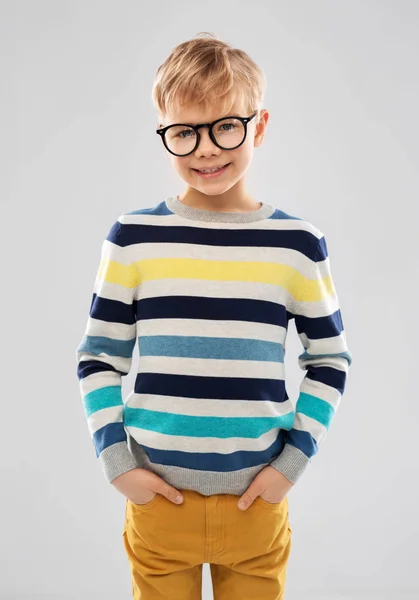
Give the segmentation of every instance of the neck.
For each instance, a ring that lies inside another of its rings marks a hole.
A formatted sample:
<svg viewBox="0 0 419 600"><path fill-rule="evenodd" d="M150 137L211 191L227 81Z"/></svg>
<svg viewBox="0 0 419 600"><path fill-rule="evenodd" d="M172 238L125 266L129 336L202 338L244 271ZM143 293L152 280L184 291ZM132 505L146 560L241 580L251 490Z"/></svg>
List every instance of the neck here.
<svg viewBox="0 0 419 600"><path fill-rule="evenodd" d="M233 187L224 194L210 195L202 193L195 189L189 188L182 194L177 196L178 200L183 204L190 207L206 210L210 210L228 212L238 212L253 211L258 209L262 206L261 202L256 201L246 193L241 192Z"/></svg>
<svg viewBox="0 0 419 600"><path fill-rule="evenodd" d="M187 205L181 202L178 196L173 196L166 199L166 206L169 211L187 219L202 221L226 223L248 223L270 218L275 211L275 207L267 203L260 203L260 206L253 210L219 211L213 209L206 209L194 206Z"/></svg>

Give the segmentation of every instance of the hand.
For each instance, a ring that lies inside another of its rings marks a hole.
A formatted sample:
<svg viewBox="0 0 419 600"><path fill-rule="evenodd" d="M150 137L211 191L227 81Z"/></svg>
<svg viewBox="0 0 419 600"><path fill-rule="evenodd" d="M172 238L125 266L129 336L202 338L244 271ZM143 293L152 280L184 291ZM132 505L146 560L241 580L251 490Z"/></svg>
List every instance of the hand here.
<svg viewBox="0 0 419 600"><path fill-rule="evenodd" d="M247 509L253 502L258 495L267 502L276 503L280 503L285 497L294 484L280 472L272 466L268 465L261 470L253 480L245 492L240 499L238 505L241 510ZM269 492L263 497L264 492ZM244 500L244 506L240 505Z"/></svg>
<svg viewBox="0 0 419 600"><path fill-rule="evenodd" d="M183 503L183 496L178 490L170 485L163 479L153 472L140 468L136 468L123 473L112 481L112 485L134 504L145 504L151 502L158 493L164 496L173 503L178 504ZM176 496L180 496L180 502L176 501Z"/></svg>

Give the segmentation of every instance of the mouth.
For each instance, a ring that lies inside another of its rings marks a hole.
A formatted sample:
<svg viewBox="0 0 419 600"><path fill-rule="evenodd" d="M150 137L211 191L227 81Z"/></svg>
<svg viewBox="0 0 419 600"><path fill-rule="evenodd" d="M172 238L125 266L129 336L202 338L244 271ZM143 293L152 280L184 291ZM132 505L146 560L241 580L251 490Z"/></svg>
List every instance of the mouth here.
<svg viewBox="0 0 419 600"><path fill-rule="evenodd" d="M231 164L231 162L226 164L219 169L213 172L203 172L197 169L191 169L195 172L201 177L206 178L213 178L219 176L225 172Z"/></svg>

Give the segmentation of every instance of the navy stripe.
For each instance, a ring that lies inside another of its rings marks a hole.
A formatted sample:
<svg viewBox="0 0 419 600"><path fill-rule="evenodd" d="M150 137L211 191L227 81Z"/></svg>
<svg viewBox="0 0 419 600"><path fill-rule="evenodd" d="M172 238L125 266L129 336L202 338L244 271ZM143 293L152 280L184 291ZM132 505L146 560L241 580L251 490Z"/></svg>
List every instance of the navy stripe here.
<svg viewBox="0 0 419 600"><path fill-rule="evenodd" d="M270 247L291 249L299 252L314 260L318 242L318 238L309 231L295 229L295 230L239 229L213 229L192 226L139 224L128 223L121 226L120 245L127 246L140 243L172 243L191 244L224 247Z"/></svg>
<svg viewBox="0 0 419 600"><path fill-rule="evenodd" d="M308 338L312 340L338 336L344 329L343 322L340 309L338 309L330 315L321 317L309 317L301 315L294 315L296 329L299 335L305 333Z"/></svg>
<svg viewBox="0 0 419 600"><path fill-rule="evenodd" d="M282 326L286 327L288 321L285 308L281 303L249 298L222 298L191 296L175 296L166 296L146 298L137 301L137 320L148 319L174 318L179 319L200 319L225 320L256 322Z"/></svg>
<svg viewBox="0 0 419 600"><path fill-rule="evenodd" d="M136 321L136 313L137 309L135 301L131 304L129 304L116 300L102 297L95 293L93 293L89 314L91 318L93 318L107 322L114 322L129 325L134 325Z"/></svg>
<svg viewBox="0 0 419 600"><path fill-rule="evenodd" d="M345 387L347 377L346 372L332 367L313 365L308 365L306 377L311 380L319 382L336 389L342 394L343 394Z"/></svg>
<svg viewBox="0 0 419 600"><path fill-rule="evenodd" d="M91 375L99 372L112 371L116 373L120 373L122 375L126 375L129 373L124 371L118 370L112 365L108 363L103 361L91 360L80 360L77 365L77 375L80 380ZM77 349L79 352L80 345Z"/></svg>
<svg viewBox="0 0 419 600"><path fill-rule="evenodd" d="M245 378L222 376L201 376L177 374L140 372L136 377L134 388L134 392L138 394L176 396L196 399L203 398L209 398L230 400L256 400L278 402L285 402L288 398L284 380L280 379L254 378Z"/></svg>
<svg viewBox="0 0 419 600"><path fill-rule="evenodd" d="M119 240L122 228L122 227L121 223L117 220L112 225L106 237L107 240L117 245L121 245Z"/></svg>

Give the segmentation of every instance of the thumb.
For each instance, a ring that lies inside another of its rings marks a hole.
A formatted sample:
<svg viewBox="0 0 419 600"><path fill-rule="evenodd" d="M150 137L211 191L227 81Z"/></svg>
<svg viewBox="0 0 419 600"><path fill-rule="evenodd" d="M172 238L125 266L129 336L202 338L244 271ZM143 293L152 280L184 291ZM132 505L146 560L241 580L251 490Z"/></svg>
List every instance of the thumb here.
<svg viewBox="0 0 419 600"><path fill-rule="evenodd" d="M247 489L246 491L241 497L238 503L238 507L242 510L246 509L254 502L255 498L263 492L263 490L259 490L259 486L253 481Z"/></svg>
<svg viewBox="0 0 419 600"><path fill-rule="evenodd" d="M183 496L176 488L172 486L167 483L162 479L160 485L156 486L154 490L167 498L167 499L176 504L181 504L183 501Z"/></svg>

